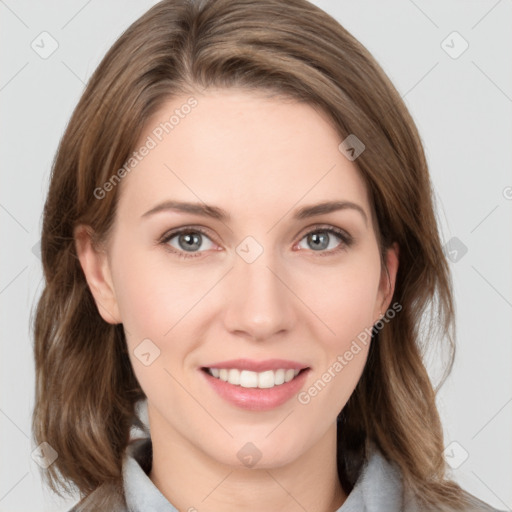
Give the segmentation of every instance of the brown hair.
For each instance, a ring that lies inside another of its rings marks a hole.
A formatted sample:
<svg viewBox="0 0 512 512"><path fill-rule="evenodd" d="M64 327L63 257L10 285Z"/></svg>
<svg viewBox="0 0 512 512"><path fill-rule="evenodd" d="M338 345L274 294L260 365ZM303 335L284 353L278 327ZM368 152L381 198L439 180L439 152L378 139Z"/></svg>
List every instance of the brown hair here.
<svg viewBox="0 0 512 512"><path fill-rule="evenodd" d="M267 91L307 103L326 112L342 140L353 133L367 146L355 162L367 185L377 222L376 229L382 252L395 241L400 247L400 262L393 299L403 307L399 314L373 337L367 363L357 387L339 416L338 470L345 492L349 493L372 442L402 471L404 483L423 505L422 509L458 510L464 507L466 493L446 476L443 434L433 388L423 361L424 351L439 332L449 355L441 385L451 370L455 351L453 302L448 264L442 250L435 217L429 173L418 131L400 96L371 54L333 18L305 0L226 0L208 1L162 0L128 28L113 45L91 77L60 142L54 163L44 214L41 247L45 286L38 303L34 324L36 380L36 400L32 426L36 444L47 441L59 455L44 473L47 484L60 495L60 485L75 484L83 498L103 483L122 495L122 457L130 439L130 427L138 420L134 404L145 396L131 368L122 325L111 325L101 318L77 257L73 232L78 224L90 225L96 241L105 240L113 224L119 186L98 200L94 194L129 158L148 118L168 99L212 87Z"/></svg>

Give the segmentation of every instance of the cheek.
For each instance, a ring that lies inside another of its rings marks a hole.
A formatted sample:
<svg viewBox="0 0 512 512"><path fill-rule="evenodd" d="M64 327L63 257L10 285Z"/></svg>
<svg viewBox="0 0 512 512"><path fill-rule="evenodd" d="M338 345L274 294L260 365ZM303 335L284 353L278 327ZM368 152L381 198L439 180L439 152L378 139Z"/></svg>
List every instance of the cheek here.
<svg viewBox="0 0 512 512"><path fill-rule="evenodd" d="M341 340L345 341L354 337L362 330L372 326L374 320L373 316L376 303L380 276L380 267L367 258L366 263L362 260L354 265L348 265L337 270L330 269L329 273L322 276L315 276L315 284L311 281L305 287L303 292L307 298L307 303L310 308L326 325L336 335L329 337L325 335L324 339L332 339L332 344L339 345Z"/></svg>
<svg viewBox="0 0 512 512"><path fill-rule="evenodd" d="M162 272L164 271L158 261L153 261L149 252L132 248L137 247L135 242L126 245L131 245L132 251L123 250L121 244L114 253L113 278L117 303L128 341L131 346L136 345L146 338L152 339L159 345L165 334L173 326L173 318L168 316L170 311L180 311L180 298L183 292L178 281L166 279Z"/></svg>
<svg viewBox="0 0 512 512"><path fill-rule="evenodd" d="M337 415L346 404L354 390L363 372L371 342L371 332L378 280L377 272L354 272L340 275L327 283L322 292L314 295L311 300L316 304L310 308L324 321L317 329L317 337L323 349L323 353L306 389L298 397L298 401L305 406L312 417L324 417L326 409L333 415Z"/></svg>
<svg viewBox="0 0 512 512"><path fill-rule="evenodd" d="M152 265L147 253L142 256L133 251L129 256L123 258L115 268L114 278L118 305L124 329L130 359L135 376L146 394L151 400L158 396L164 387L169 386L170 378L169 373L174 373L172 361L179 362L185 356L186 346L182 343L170 343L180 327L173 329L185 312L182 296L183 291L179 283L164 278L158 265Z"/></svg>
<svg viewBox="0 0 512 512"><path fill-rule="evenodd" d="M207 286L197 282L197 274L176 271L176 266L170 272L170 266L157 251L142 250L125 252L126 257L117 259L118 264L113 267L113 276L116 292L116 296L132 364L137 377L143 386L169 378L164 369L171 371L180 365L194 347L194 322L190 322L191 312L200 297L207 291ZM152 362L146 366L140 363L147 362L148 357Z"/></svg>

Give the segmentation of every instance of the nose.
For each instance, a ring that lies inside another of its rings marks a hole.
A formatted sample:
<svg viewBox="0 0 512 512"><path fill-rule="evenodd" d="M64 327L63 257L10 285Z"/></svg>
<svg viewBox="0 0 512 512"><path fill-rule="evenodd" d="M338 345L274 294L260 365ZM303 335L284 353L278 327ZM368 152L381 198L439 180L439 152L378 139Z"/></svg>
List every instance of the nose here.
<svg viewBox="0 0 512 512"><path fill-rule="evenodd" d="M226 329L231 333L258 341L262 341L291 330L297 320L296 311L293 305L298 302L287 282L286 273L276 263L269 252L265 251L254 261L250 264L242 258L237 256L232 270L226 283L227 288L224 319Z"/></svg>

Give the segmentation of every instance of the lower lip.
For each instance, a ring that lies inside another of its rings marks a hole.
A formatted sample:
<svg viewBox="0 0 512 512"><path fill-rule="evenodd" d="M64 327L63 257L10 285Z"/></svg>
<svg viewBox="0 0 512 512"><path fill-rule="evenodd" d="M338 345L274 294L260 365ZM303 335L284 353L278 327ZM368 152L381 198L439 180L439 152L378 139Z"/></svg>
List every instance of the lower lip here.
<svg viewBox="0 0 512 512"><path fill-rule="evenodd" d="M204 370L199 370L204 376L213 389L223 398L232 404L243 409L255 411L264 411L273 409L285 403L300 391L303 385L310 368L308 368L297 375L295 378L288 382L271 388L245 388L241 386L232 384L212 376Z"/></svg>

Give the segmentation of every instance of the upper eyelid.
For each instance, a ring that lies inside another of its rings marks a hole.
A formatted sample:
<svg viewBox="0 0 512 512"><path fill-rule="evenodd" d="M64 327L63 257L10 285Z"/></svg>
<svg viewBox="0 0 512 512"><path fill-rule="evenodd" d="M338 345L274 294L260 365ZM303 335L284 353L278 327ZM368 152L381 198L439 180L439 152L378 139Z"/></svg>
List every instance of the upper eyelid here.
<svg viewBox="0 0 512 512"><path fill-rule="evenodd" d="M215 241L213 237L209 233L208 228L191 225L189 226L185 226L171 229L167 231L160 237L158 241L162 242L167 239L168 240L184 232L190 231L191 232L198 232L202 234L207 236L213 240L211 241Z"/></svg>

